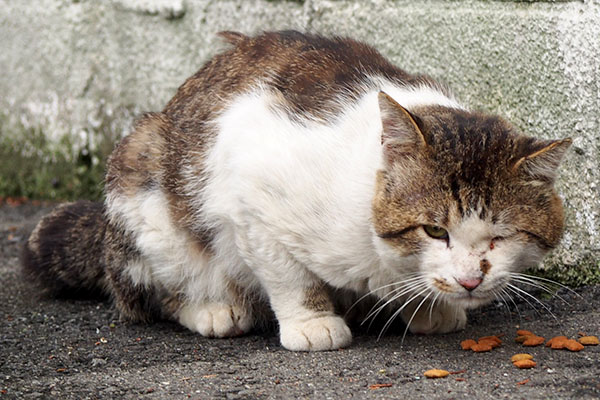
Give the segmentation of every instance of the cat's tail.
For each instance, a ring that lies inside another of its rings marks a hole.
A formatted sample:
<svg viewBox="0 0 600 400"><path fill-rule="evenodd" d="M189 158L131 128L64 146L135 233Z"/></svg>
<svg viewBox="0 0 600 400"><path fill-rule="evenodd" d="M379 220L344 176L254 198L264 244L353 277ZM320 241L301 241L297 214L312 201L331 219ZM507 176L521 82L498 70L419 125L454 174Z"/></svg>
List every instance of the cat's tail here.
<svg viewBox="0 0 600 400"><path fill-rule="evenodd" d="M21 261L25 277L39 288L41 294L45 296L60 297L105 297L108 293L106 284L104 250L104 238L107 224L102 204L88 201L78 201L78 202L62 204L41 220L31 234L23 250Z"/></svg>

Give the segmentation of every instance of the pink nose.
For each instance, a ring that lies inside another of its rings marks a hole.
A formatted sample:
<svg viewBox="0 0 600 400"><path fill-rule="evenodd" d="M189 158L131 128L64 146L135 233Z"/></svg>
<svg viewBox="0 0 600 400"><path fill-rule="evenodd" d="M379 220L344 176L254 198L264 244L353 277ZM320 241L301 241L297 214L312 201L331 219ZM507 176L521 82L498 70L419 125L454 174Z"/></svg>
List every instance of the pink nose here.
<svg viewBox="0 0 600 400"><path fill-rule="evenodd" d="M467 279L456 279L457 282L468 291L471 291L478 287L481 283L483 279L481 278L469 278Z"/></svg>

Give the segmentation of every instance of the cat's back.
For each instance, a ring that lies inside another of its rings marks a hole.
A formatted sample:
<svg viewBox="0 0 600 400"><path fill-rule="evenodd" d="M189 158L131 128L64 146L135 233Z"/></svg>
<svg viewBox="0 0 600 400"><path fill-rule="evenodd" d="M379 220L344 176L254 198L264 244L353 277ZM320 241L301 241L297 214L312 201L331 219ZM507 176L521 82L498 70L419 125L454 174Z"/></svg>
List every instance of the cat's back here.
<svg viewBox="0 0 600 400"><path fill-rule="evenodd" d="M252 37L232 32L224 32L220 34L232 47L211 59L205 66L183 84L164 110L178 124L189 130L200 121L208 121L221 113L234 98L258 88L267 89L278 96L273 105L280 108L292 119L299 120L306 118L324 120L341 110L340 97L348 101L356 100L373 86L373 79L384 80L400 87L428 86L446 94L446 89L428 77L419 75L411 75L393 65L371 46L348 38L338 37L328 38L317 35L300 33L295 31L268 32Z"/></svg>

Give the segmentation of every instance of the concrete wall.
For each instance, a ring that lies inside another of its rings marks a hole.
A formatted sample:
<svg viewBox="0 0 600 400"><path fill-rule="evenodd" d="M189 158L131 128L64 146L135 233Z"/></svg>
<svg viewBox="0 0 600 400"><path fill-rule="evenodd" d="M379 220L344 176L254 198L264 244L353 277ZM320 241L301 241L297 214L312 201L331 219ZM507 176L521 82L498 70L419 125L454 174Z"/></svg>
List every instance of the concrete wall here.
<svg viewBox="0 0 600 400"><path fill-rule="evenodd" d="M295 29L353 36L372 44L397 64L409 71L427 73L448 83L468 106L503 115L527 133L544 138L573 137L574 144L562 171L558 187L566 202L568 227L563 244L545 264L551 267L600 276L600 187L600 0L559 2L392 0L348 1L182 0L0 0L0 111L5 125L41 127L57 146L61 137L67 135L78 145L97 142L99 135L117 137L126 133L134 115L144 110L159 110L174 93L177 87L209 57L223 47L214 34L221 30L236 30L247 33L273 29Z"/></svg>

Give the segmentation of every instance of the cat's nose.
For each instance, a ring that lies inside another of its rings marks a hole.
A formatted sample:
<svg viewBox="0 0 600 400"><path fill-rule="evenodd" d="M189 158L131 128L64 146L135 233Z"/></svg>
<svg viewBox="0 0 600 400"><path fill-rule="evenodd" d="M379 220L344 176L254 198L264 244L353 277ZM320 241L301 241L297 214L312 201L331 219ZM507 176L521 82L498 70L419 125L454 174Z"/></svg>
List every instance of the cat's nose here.
<svg viewBox="0 0 600 400"><path fill-rule="evenodd" d="M481 283L483 279L481 278L477 278L457 279L455 278L457 282L458 283L468 291L470 292L471 291L478 287Z"/></svg>

